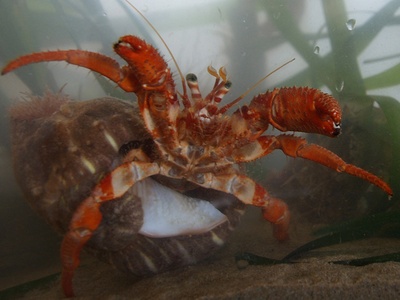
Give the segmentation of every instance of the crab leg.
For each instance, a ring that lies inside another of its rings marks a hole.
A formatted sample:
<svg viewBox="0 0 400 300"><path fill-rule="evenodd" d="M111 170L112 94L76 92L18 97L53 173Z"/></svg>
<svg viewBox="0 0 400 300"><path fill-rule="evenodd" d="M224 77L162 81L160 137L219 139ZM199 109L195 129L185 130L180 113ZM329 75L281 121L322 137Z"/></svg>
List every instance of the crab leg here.
<svg viewBox="0 0 400 300"><path fill-rule="evenodd" d="M290 219L290 215L287 204L281 200L270 196L263 187L244 175L236 174L216 175L212 173L204 173L204 181L199 182L198 178L192 182L204 187L213 189L234 195L236 197L245 204L261 207L264 219L268 220L273 226L273 230L274 236L277 240L282 241L288 238L288 231Z"/></svg>
<svg viewBox="0 0 400 300"><path fill-rule="evenodd" d="M287 155L295 158L299 157L313 161L330 168L338 172L344 172L355 176L370 182L385 191L390 196L394 193L387 183L375 175L365 170L350 164L348 164L335 154L323 147L313 144L308 144L306 140L302 138L290 135L280 135L278 136L261 136L253 143L248 146L251 150L245 158L243 155L238 154L233 158L238 162L243 162L253 160L264 156L277 149L282 150Z"/></svg>
<svg viewBox="0 0 400 300"><path fill-rule="evenodd" d="M90 196L83 201L74 213L71 220L69 230L64 237L61 247L61 256L63 269L62 274L62 284L64 292L67 297L71 297L74 295L72 285L72 281L74 270L79 266L79 258L80 252L85 243L90 239L94 232L98 227L102 219L102 215L100 211L100 207L103 202L110 201L122 196L125 192L137 182L147 177L160 173L160 168L157 163L137 162L129 162L123 164L104 177L100 182L93 190Z"/></svg>
<svg viewBox="0 0 400 300"><path fill-rule="evenodd" d="M138 81L131 70L126 66L121 68L117 61L107 56L93 52L81 50L58 50L56 51L39 52L22 56L12 61L4 67L1 74L3 75L16 69L23 66L34 63L56 61L64 61L74 65L86 68L96 72L106 77L117 84L124 90L127 92L135 92L140 86Z"/></svg>

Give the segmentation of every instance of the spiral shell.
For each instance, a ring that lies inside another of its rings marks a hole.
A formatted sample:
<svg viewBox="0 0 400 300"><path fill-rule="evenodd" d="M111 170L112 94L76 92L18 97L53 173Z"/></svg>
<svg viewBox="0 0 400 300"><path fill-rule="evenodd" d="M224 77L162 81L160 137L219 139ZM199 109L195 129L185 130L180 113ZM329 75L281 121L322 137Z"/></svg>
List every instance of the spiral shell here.
<svg viewBox="0 0 400 300"><path fill-rule="evenodd" d="M155 155L155 147L141 120L138 109L135 105L113 98L103 98L80 102L74 101L63 95L47 93L44 97L34 96L23 102L16 104L10 111L12 134L12 145L13 161L16 178L25 196L32 208L56 230L63 235L67 230L72 214L81 201L86 198L99 180L122 161L121 148L133 141L151 158ZM186 194L174 190L175 182L169 185L169 178L150 178L136 184L122 198L102 204L103 221L85 248L100 259L111 263L119 270L139 275L148 275L196 262L208 256L222 246L239 221L245 207L233 196L207 189L190 187ZM161 221L162 216L156 215L156 220L150 218L158 202L171 207L169 214L175 211L179 213L178 217L167 222L173 223L187 213L190 220L197 216L214 225L201 229L181 227L177 233L166 233L159 235L147 227ZM216 219L209 222L207 218L215 215ZM208 208L203 217L203 206ZM176 201L181 208L172 206Z"/></svg>

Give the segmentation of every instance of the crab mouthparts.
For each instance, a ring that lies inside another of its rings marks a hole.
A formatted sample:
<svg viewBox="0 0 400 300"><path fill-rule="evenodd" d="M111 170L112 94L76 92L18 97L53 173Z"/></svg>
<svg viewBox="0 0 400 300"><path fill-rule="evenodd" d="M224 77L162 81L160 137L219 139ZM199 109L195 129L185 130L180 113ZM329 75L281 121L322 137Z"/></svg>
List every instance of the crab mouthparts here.
<svg viewBox="0 0 400 300"><path fill-rule="evenodd" d="M148 178L136 183L133 188L142 201L142 206L144 213L143 219L144 223L139 231L140 234L152 237L159 238L192 234L199 234L207 232L227 221L227 217L214 207L210 202L184 195L162 185L152 179Z"/></svg>

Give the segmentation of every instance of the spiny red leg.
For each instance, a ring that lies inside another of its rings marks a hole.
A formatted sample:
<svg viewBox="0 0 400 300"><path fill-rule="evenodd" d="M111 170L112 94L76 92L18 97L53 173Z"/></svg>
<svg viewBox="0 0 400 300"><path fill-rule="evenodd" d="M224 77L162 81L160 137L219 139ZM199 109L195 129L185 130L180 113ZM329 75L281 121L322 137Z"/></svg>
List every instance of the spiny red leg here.
<svg viewBox="0 0 400 300"><path fill-rule="evenodd" d="M216 175L212 173L206 173L200 183L197 177L193 182L206 188L209 188L232 194L245 204L253 205L262 208L263 216L264 218L273 224L274 237L281 241L288 238L288 231L290 219L290 214L287 205L281 200L270 196L264 188L246 176L237 174Z"/></svg>
<svg viewBox="0 0 400 300"><path fill-rule="evenodd" d="M93 233L98 227L102 219L102 215L100 211L100 207L103 202L110 201L122 196L125 192L137 182L145 178L160 173L160 168L157 163L135 162L129 162L123 164L104 177L94 189L89 197L84 200L79 206L73 215L70 224L69 230L64 237L61 247L61 256L63 269L62 274L62 286L65 294L68 298L74 296L72 284L72 280L74 271L79 265L79 258L80 252L85 243L89 240Z"/></svg>
<svg viewBox="0 0 400 300"><path fill-rule="evenodd" d="M28 54L20 57L12 61L4 67L1 73L3 75L16 69L23 66L34 63L56 61L64 61L68 63L89 69L98 73L108 78L120 86L124 90L128 92L133 92L139 89L140 85L137 79L131 70L127 67L121 68L117 61L107 56L93 52L81 50L58 50L56 51L51 51Z"/></svg>
<svg viewBox="0 0 400 300"><path fill-rule="evenodd" d="M335 154L332 152L320 146L313 144L308 144L306 140L299 137L288 135L280 135L278 136L262 136L255 142L259 144L254 148L253 159L258 155L260 157L267 154L276 149L280 149L287 155L293 157L299 157L313 161L328 167L338 172L344 172L361 178L377 186L386 192L390 197L393 193L393 192L389 185L377 176L365 170L350 164L348 164Z"/></svg>

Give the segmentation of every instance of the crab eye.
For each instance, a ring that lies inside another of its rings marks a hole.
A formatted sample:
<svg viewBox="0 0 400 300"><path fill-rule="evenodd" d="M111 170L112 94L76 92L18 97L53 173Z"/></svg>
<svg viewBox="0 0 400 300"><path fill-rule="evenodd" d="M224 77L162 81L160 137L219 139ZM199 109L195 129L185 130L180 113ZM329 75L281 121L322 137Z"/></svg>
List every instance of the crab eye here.
<svg viewBox="0 0 400 300"><path fill-rule="evenodd" d="M191 82L197 82L198 80L196 75L192 73L190 73L186 75L186 81Z"/></svg>

